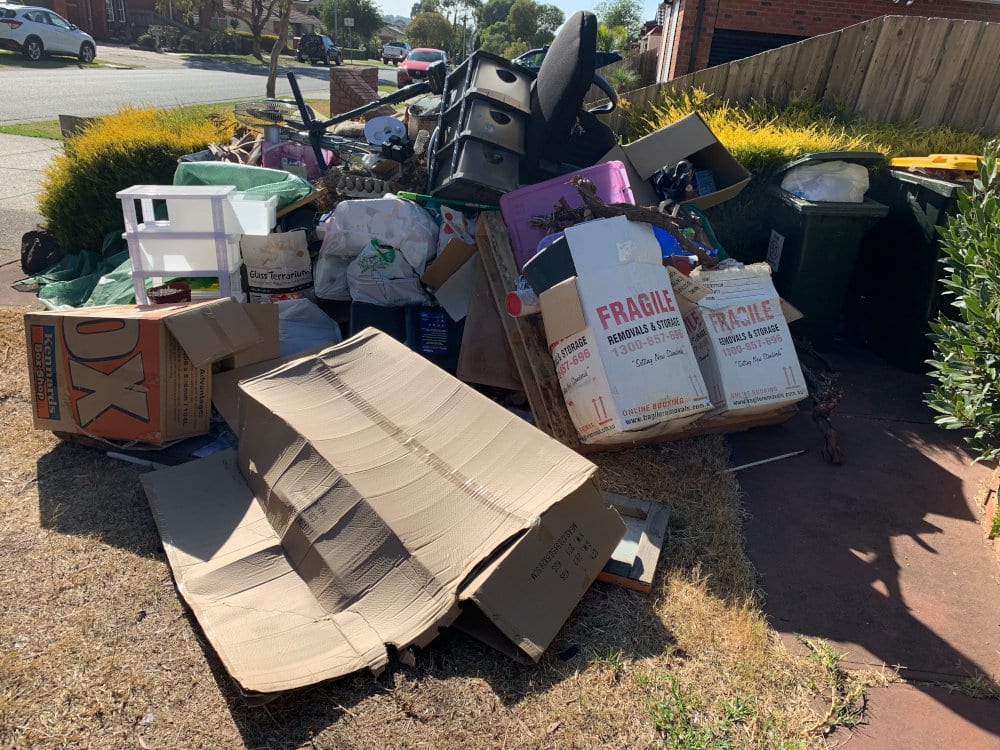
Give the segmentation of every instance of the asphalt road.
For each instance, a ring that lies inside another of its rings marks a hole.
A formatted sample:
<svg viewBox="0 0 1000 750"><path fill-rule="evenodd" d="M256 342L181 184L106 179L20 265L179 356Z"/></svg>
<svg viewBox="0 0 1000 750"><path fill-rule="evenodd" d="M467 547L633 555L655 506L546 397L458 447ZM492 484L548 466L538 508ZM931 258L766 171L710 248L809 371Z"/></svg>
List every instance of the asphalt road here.
<svg viewBox="0 0 1000 750"><path fill-rule="evenodd" d="M227 101L265 96L266 72L250 66L217 64L212 62L188 61L179 56L104 47L99 49L99 57L106 62L144 66L130 69L114 67L79 67L73 60L58 68L31 68L4 64L0 55L0 65L6 94L0 100L0 124L54 119L60 114L87 116L106 114L125 104L170 107L178 105ZM326 96L329 90L328 71L322 67L298 67L293 69L303 93L309 96ZM285 76L286 68L280 68L276 93L278 97L291 97L291 91ZM395 69L382 72L379 76L395 83Z"/></svg>

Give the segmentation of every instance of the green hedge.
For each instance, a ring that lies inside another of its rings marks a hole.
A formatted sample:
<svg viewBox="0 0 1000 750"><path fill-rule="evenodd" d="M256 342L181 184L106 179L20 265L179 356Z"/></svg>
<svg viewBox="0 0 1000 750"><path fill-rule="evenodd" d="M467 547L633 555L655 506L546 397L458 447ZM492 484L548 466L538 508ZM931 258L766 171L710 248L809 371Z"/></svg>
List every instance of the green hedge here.
<svg viewBox="0 0 1000 750"><path fill-rule="evenodd" d="M121 202L115 196L116 192L136 184L171 184L179 157L205 148L211 142L228 141L232 134L227 125L219 126L200 115L168 110L126 108L104 118L65 141L63 153L55 158L47 169L39 202L39 210L62 247L68 251L101 250L104 236L110 232L124 230Z"/></svg>

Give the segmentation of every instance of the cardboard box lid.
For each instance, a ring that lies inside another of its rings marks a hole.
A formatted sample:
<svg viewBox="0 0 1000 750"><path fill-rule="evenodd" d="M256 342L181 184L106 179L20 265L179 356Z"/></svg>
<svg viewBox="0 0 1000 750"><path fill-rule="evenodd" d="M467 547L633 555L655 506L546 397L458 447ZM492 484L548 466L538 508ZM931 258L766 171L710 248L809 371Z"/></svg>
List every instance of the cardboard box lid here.
<svg viewBox="0 0 1000 750"><path fill-rule="evenodd" d="M662 256L660 247L649 224L629 221L624 215L611 218L596 220L569 227L564 232L577 274L597 273L628 263L645 263L662 266Z"/></svg>
<svg viewBox="0 0 1000 750"><path fill-rule="evenodd" d="M242 305L231 298L223 298L206 302L180 306L172 310L164 319L166 327L186 352L193 365L200 367L218 361L232 354L259 344L265 339Z"/></svg>
<svg viewBox="0 0 1000 750"><path fill-rule="evenodd" d="M540 297L542 316L547 342L550 348L560 341L584 330L587 325L576 282L576 276L554 286L543 292Z"/></svg>
<svg viewBox="0 0 1000 750"><path fill-rule="evenodd" d="M600 556L614 548L624 529L611 508L586 500L595 466L380 332L368 329L347 341L240 383L240 449L238 462L226 454L142 477L179 586L230 673L247 691L274 692L386 664L386 645L425 644L459 614L458 599L478 597L503 616L497 627L531 657L547 644L595 575L574 574L566 583L574 595L552 595L553 607L525 609L512 591L538 585L509 568L513 548L554 542L543 533L556 506L570 502L575 524L590 529ZM488 592L482 574L500 576Z"/></svg>

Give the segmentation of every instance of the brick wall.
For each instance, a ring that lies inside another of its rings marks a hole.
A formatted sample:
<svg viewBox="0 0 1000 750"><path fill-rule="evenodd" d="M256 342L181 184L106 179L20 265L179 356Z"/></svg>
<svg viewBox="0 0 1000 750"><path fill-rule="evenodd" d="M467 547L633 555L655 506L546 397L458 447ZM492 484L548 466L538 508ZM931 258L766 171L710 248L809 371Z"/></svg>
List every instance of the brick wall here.
<svg viewBox="0 0 1000 750"><path fill-rule="evenodd" d="M364 67L362 68L338 66L330 68L330 110L331 116L346 112L369 103L378 99L378 69L374 67ZM365 116L368 118L380 114L393 114L392 108L387 106L378 108Z"/></svg>
<svg viewBox="0 0 1000 750"><path fill-rule="evenodd" d="M714 28L804 36L813 36L830 32L883 15L904 15L1000 22L1000 4L957 0L915 0L908 7L903 0L897 4L889 0L816 0L809 2L802 0L674 0L682 3L683 22L679 26L672 78L707 67Z"/></svg>

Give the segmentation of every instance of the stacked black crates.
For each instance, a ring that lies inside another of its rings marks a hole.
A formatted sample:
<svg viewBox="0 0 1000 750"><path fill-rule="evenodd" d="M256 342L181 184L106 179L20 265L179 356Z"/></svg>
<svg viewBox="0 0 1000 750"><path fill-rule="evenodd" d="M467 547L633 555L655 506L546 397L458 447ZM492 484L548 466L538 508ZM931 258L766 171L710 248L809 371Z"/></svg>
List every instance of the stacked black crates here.
<svg viewBox="0 0 1000 750"><path fill-rule="evenodd" d="M519 162L524 153L525 133L530 113L532 75L524 69L498 56L479 50L472 55L447 77L443 97L442 110L432 152L428 192L433 196L482 203L495 203L501 195L518 188Z"/></svg>

